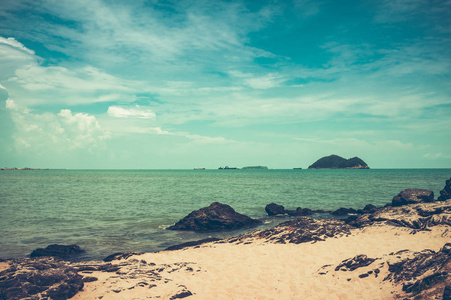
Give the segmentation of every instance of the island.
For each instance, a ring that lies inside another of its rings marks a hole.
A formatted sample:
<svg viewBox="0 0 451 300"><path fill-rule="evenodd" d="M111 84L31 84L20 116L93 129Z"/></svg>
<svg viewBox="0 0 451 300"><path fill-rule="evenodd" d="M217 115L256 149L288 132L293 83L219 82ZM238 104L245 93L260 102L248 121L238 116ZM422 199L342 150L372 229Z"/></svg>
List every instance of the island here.
<svg viewBox="0 0 451 300"><path fill-rule="evenodd" d="M266 166L245 166L247 167L243 167L242 170L266 170L269 168Z"/></svg>
<svg viewBox="0 0 451 300"><path fill-rule="evenodd" d="M361 159L357 157L349 158L351 159L346 159L337 155L332 155L324 157L319 159L307 169L369 169L368 165Z"/></svg>

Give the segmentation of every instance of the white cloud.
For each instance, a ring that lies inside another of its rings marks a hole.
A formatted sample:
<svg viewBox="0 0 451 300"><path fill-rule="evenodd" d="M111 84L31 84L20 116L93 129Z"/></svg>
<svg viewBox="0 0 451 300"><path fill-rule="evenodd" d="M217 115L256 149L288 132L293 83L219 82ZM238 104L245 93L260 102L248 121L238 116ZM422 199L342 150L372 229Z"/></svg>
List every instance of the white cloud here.
<svg viewBox="0 0 451 300"><path fill-rule="evenodd" d="M102 129L94 116L83 113L77 113L73 114L69 109L62 109L58 114L48 113L40 114L34 113L25 107L21 107L12 100L8 99L6 103L8 109L15 124L15 132L13 135L17 151L21 151L27 148L31 148L36 151L61 153L78 149L84 149L90 151L98 146L105 140L110 138L110 133Z"/></svg>
<svg viewBox="0 0 451 300"><path fill-rule="evenodd" d="M148 107L144 107L137 105L133 106L135 107L130 108L115 106L111 106L109 107L107 112L109 116L119 118L130 118L151 119L155 119L156 117L155 113L149 108Z"/></svg>
<svg viewBox="0 0 451 300"><path fill-rule="evenodd" d="M0 37L0 45L3 46L7 45L15 49L30 55L34 57L35 53L33 50L29 49L26 47L24 45L13 38L11 37L8 38Z"/></svg>

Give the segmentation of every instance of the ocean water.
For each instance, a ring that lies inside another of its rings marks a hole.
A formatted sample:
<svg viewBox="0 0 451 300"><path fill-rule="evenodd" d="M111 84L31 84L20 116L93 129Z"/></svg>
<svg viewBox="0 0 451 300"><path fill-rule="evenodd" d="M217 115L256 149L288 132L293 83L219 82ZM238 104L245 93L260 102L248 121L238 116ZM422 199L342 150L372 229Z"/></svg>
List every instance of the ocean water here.
<svg viewBox="0 0 451 300"><path fill-rule="evenodd" d="M420 188L432 190L437 197L451 175L451 169L413 169L401 170L371 169L367 170L50 170L0 171L0 258L17 258L30 254L32 250L52 244L76 244L87 250L84 259L100 259L115 252L126 251L157 251L182 242L214 236L218 237L236 234L243 231L228 232L220 234L169 231L165 229L192 211L208 205L216 201L230 205L238 212L264 220L266 226L276 225L282 218L267 218L264 206L272 202L284 205L286 209L304 208L334 210L343 207L361 208L370 203L377 206L383 206L402 190L408 188Z"/></svg>

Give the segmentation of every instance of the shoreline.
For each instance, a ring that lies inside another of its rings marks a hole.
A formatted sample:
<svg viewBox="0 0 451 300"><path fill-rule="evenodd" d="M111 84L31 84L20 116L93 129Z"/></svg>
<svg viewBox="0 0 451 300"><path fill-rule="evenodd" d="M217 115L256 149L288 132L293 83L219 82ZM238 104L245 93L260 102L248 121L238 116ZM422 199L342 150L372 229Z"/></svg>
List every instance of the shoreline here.
<svg viewBox="0 0 451 300"><path fill-rule="evenodd" d="M28 258L7 261L0 263L1 278L12 278L18 274L38 274L40 269L65 272L79 279L67 279L62 284L67 284L66 290L73 292L65 298L80 299L178 299L182 298L197 299L275 299L389 299L413 299L417 297L443 299L446 286L451 286L451 199L444 201L383 208L372 214L363 214L355 220L357 226L348 225L342 220L301 218L290 220L268 229L256 230L226 239L185 247L178 250L143 253L124 253L112 258L110 262L94 261L70 262L47 257L34 259ZM426 267L420 263L425 261L430 264Z"/></svg>

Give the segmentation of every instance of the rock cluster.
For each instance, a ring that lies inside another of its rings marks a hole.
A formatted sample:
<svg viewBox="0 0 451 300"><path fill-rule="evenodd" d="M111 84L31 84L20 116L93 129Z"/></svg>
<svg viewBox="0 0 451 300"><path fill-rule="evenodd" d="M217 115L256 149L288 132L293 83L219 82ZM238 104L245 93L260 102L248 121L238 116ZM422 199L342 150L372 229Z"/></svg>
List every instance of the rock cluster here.
<svg viewBox="0 0 451 300"><path fill-rule="evenodd" d="M203 231L210 231L231 230L254 226L261 224L261 221L253 219L247 216L237 213L233 208L228 205L217 202L213 202L209 207L205 207L192 212L172 226L167 229L172 230L189 230L202 232Z"/></svg>
<svg viewBox="0 0 451 300"><path fill-rule="evenodd" d="M451 226L451 201L446 201L438 202L413 204L398 207L388 206L377 210L374 212L361 215L351 216L344 220L348 224L357 227L369 226L377 222L395 226L405 227L417 230L425 230L429 227L441 224Z"/></svg>
<svg viewBox="0 0 451 300"><path fill-rule="evenodd" d="M345 235L350 234L350 230L352 227L339 220L327 220L315 219L304 217L300 217L300 218L284 222L272 228L251 232L226 240L231 243L243 241L250 238L264 239L272 243L292 243L296 244L315 241L322 241L329 237Z"/></svg>
<svg viewBox="0 0 451 300"><path fill-rule="evenodd" d="M0 299L21 299L30 297L32 299L67 299L73 297L77 292L83 288L84 284L83 276L78 274L76 269L68 265L68 263L54 258L39 258L33 259L29 258L25 258L20 260L14 260L10 262L10 268L0 272Z"/></svg>
<svg viewBox="0 0 451 300"><path fill-rule="evenodd" d="M446 243L440 251L425 250L412 254L413 257L397 260L396 259L392 262L388 262L390 274L383 280L389 280L396 283L403 282L403 291L407 293L413 293L414 295L423 294L417 299L430 299L429 294L437 295L436 288L443 290L444 298L447 292L443 286L451 286L451 278L450 274L451 268L451 243ZM396 253L398 256L400 253Z"/></svg>
<svg viewBox="0 0 451 300"><path fill-rule="evenodd" d="M315 213L321 213L325 211L321 210L310 210L312 209L298 207L296 210L287 210L281 205L275 204L277 203L273 203L266 205L265 210L268 215L269 216L282 215L286 214L292 216L307 216L311 215Z"/></svg>

